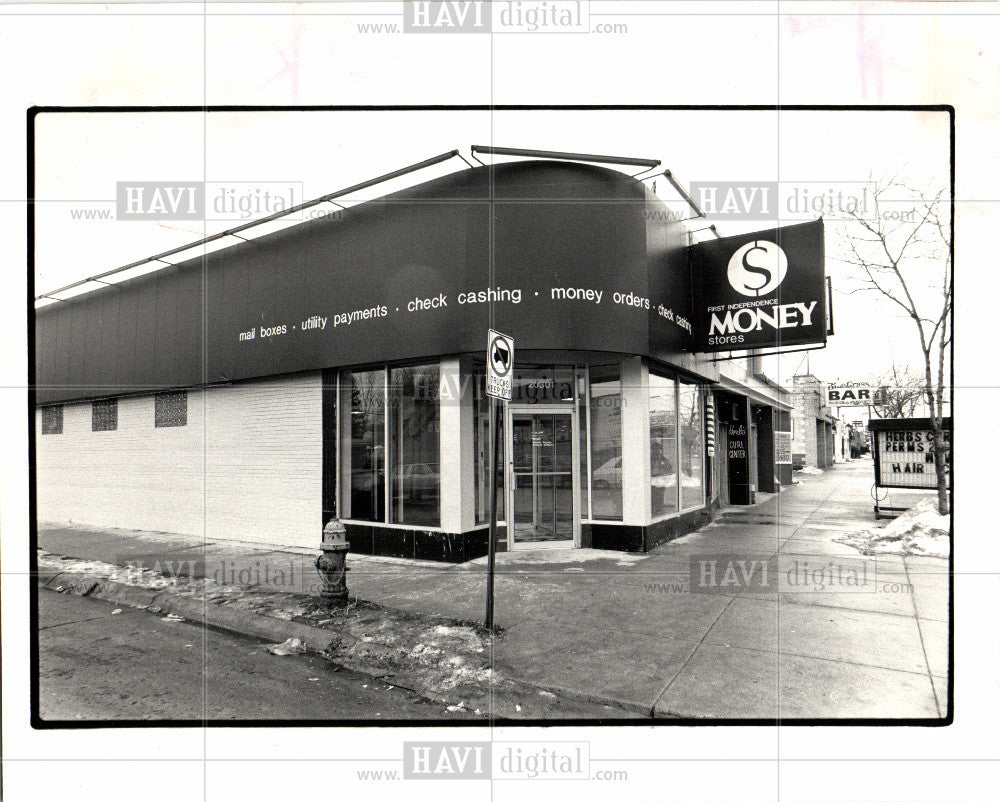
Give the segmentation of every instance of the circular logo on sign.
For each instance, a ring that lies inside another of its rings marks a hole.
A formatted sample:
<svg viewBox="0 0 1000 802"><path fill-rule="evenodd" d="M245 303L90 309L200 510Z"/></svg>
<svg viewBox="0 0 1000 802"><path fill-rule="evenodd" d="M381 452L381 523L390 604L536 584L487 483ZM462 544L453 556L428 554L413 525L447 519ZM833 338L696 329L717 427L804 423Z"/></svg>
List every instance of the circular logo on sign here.
<svg viewBox="0 0 1000 802"><path fill-rule="evenodd" d="M511 360L510 347L508 342L503 336L498 336L493 339L490 348L490 358L493 370L499 377L504 377L510 371L511 365Z"/></svg>
<svg viewBox="0 0 1000 802"><path fill-rule="evenodd" d="M782 249L775 243L764 240L757 240L745 244L732 255L728 265L728 279L733 289L744 296L759 297L775 290L782 283L787 271L787 258Z"/></svg>

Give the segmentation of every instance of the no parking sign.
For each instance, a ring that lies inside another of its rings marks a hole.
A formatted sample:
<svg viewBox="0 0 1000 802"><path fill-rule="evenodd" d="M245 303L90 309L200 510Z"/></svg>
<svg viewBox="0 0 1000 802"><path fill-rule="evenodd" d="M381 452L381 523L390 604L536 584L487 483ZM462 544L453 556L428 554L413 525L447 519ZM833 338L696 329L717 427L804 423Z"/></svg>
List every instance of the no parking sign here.
<svg viewBox="0 0 1000 802"><path fill-rule="evenodd" d="M513 338L490 329L488 333L487 362L487 375L486 390L488 396L509 401L512 396L512 375L514 352Z"/></svg>

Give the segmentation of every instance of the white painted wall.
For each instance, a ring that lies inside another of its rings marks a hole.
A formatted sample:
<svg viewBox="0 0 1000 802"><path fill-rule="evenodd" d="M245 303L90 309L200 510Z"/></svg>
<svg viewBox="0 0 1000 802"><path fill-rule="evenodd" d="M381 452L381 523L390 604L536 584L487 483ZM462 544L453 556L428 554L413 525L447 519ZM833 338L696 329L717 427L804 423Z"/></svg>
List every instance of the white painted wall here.
<svg viewBox="0 0 1000 802"><path fill-rule="evenodd" d="M36 411L38 520L176 533L315 548L321 536L321 373L313 372L188 392L188 423L184 427L155 428L153 395L118 399L118 429L110 432L91 432L91 403L64 404L63 434L41 435L41 410Z"/></svg>

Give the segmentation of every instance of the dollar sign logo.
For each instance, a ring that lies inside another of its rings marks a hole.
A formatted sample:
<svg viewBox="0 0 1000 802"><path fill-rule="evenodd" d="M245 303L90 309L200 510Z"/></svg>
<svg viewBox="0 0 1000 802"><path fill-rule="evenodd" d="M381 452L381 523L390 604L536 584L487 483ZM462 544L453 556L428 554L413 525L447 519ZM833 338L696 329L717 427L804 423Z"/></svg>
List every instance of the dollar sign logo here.
<svg viewBox="0 0 1000 802"><path fill-rule="evenodd" d="M745 296L758 298L774 291L782 282L787 272L787 257L781 248L775 243L764 240L756 240L744 244L732 256L729 262L727 277L734 290Z"/></svg>

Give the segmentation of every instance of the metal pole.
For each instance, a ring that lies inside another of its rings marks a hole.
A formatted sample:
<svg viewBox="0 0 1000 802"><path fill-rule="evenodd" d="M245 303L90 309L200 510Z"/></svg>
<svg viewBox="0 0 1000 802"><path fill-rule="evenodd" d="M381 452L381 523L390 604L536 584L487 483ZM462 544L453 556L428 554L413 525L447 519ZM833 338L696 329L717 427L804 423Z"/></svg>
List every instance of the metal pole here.
<svg viewBox="0 0 1000 802"><path fill-rule="evenodd" d="M235 236L237 232L241 232L264 223L270 222L297 212L376 185L448 160L460 154L457 149L383 175L276 212L259 219L250 221L191 243L179 246L147 258L118 267L49 291L53 294L65 291L99 279L155 261L163 261L163 258L200 246L205 245L227 236ZM40 294L35 300L49 296ZM169 265L180 264L164 262Z"/></svg>
<svg viewBox="0 0 1000 802"><path fill-rule="evenodd" d="M499 454L501 443L499 423L500 413L500 403L497 399L491 398L490 413L490 430L491 434L490 455L490 484L488 552L487 599L486 607L485 626L487 630L493 630L494 614L494 591L496 536L497 499L499 464Z"/></svg>
<svg viewBox="0 0 1000 802"><path fill-rule="evenodd" d="M542 150L474 145L470 148L473 154L478 153L493 155L499 155L592 162L603 164L629 165L642 166L652 170L661 164L661 160L603 155Z"/></svg>

